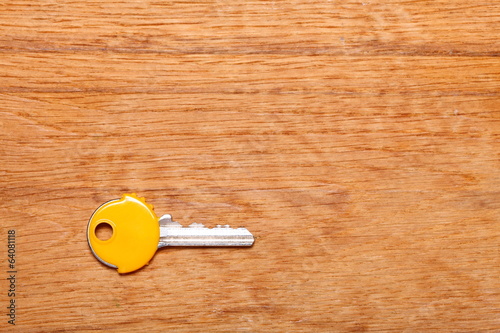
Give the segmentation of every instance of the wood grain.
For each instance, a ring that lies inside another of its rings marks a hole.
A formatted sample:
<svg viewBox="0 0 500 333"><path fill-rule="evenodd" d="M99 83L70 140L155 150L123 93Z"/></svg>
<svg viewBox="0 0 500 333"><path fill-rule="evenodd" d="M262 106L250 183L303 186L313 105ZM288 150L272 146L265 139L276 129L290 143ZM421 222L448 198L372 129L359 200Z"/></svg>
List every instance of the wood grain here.
<svg viewBox="0 0 500 333"><path fill-rule="evenodd" d="M500 332L500 38L500 5L490 1L367 1L306 0L100 1L50 0L42 2L14 0L0 6L0 226L3 239L0 284L1 332L46 332L143 331L152 332ZM139 271L123 276L97 262L87 246L85 228L91 213L102 203L131 191L147 198L158 214L170 213L181 223L201 222L211 227L219 223L248 227L257 238L251 249L170 248L159 251L150 265ZM17 232L17 314L15 327L7 323L7 230Z"/></svg>

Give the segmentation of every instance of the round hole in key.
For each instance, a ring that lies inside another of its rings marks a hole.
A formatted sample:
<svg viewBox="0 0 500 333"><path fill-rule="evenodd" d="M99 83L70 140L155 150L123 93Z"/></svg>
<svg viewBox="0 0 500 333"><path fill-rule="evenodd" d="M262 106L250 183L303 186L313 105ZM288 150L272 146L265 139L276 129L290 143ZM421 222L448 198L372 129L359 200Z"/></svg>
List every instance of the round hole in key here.
<svg viewBox="0 0 500 333"><path fill-rule="evenodd" d="M95 230L95 234L98 239L102 241L106 241L110 239L113 235L113 228L109 223L105 222L101 222L96 226Z"/></svg>

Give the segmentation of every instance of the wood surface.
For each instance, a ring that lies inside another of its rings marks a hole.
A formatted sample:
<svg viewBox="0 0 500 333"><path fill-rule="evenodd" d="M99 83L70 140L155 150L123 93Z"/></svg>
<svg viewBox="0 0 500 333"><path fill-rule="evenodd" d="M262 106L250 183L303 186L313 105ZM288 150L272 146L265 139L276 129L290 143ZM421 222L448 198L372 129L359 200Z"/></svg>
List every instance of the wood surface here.
<svg viewBox="0 0 500 333"><path fill-rule="evenodd" d="M500 5L497 1L243 0L127 1L13 0L0 4L0 219L1 223L0 328L2 332L416 332L500 332ZM206 248L173 248L160 250L147 268L124 276L96 261L87 244L86 228L90 215L101 204L131 191L147 198L158 214L171 213L179 223L228 224L247 227L257 238L252 249ZM7 230L16 230L16 326L7 323Z"/></svg>

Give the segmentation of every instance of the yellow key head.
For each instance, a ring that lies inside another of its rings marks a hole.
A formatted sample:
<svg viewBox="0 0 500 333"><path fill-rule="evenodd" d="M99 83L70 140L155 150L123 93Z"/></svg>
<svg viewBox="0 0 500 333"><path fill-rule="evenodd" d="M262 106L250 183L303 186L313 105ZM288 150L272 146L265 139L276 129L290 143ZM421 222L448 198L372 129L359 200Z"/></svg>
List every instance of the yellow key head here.
<svg viewBox="0 0 500 333"><path fill-rule="evenodd" d="M87 230L87 234L89 245L96 258L104 264L117 269L119 273L126 273L134 271L148 264L154 255L157 249L160 235L158 219L153 210L153 206L147 204L143 198L139 198L134 194L124 194L121 199L113 200L101 205L94 213L90 219ZM99 239L96 234L96 228L102 224L111 226L113 232L110 238L106 240Z"/></svg>

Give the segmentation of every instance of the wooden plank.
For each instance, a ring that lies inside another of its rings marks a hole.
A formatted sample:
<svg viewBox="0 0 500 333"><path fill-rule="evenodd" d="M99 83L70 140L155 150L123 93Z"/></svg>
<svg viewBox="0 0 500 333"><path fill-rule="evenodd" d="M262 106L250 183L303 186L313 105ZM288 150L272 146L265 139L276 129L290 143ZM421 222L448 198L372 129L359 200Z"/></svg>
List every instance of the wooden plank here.
<svg viewBox="0 0 500 333"><path fill-rule="evenodd" d="M77 331L220 332L402 332L492 332L500 330L500 116L499 5L490 2L440 1L224 1L49 1L43 4L18 0L0 6L0 232L3 238L0 284L0 305L4 310L0 331L39 332ZM257 238L251 249L162 249L145 269L123 276L97 262L88 248L85 228L91 213L101 204L130 191L146 197L158 214L171 213L178 222L246 226ZM8 230L16 230L16 326L8 324L7 236Z"/></svg>
<svg viewBox="0 0 500 333"><path fill-rule="evenodd" d="M0 15L4 32L0 50L31 51L54 53L69 51L73 52L150 53L196 54L201 53L230 54L347 54L351 55L368 54L395 54L418 55L448 54L469 56L480 55L498 55L499 41L497 37L499 26L497 5L488 1L477 1L472 4L466 0L443 1L408 1L388 0L380 2L366 1L305 1L299 0L247 1L235 0L158 2L160 1L111 1L83 2L69 0L49 3L34 3L30 1L12 1L5 4Z"/></svg>
<svg viewBox="0 0 500 333"><path fill-rule="evenodd" d="M208 55L169 56L153 54L107 54L99 55L99 61L92 61L96 55L90 54L58 54L56 58L52 54L22 53L16 56L0 60L0 71L7 73L0 84L0 92L74 92L117 93L201 93L218 95L243 93L250 94L260 93L271 94L285 93L292 94L339 94L350 95L355 94L372 95L383 94L402 95L417 94L421 95L432 94L436 96L464 94L498 96L500 88L500 67L497 57L454 58L450 57L346 57L316 56Z"/></svg>

